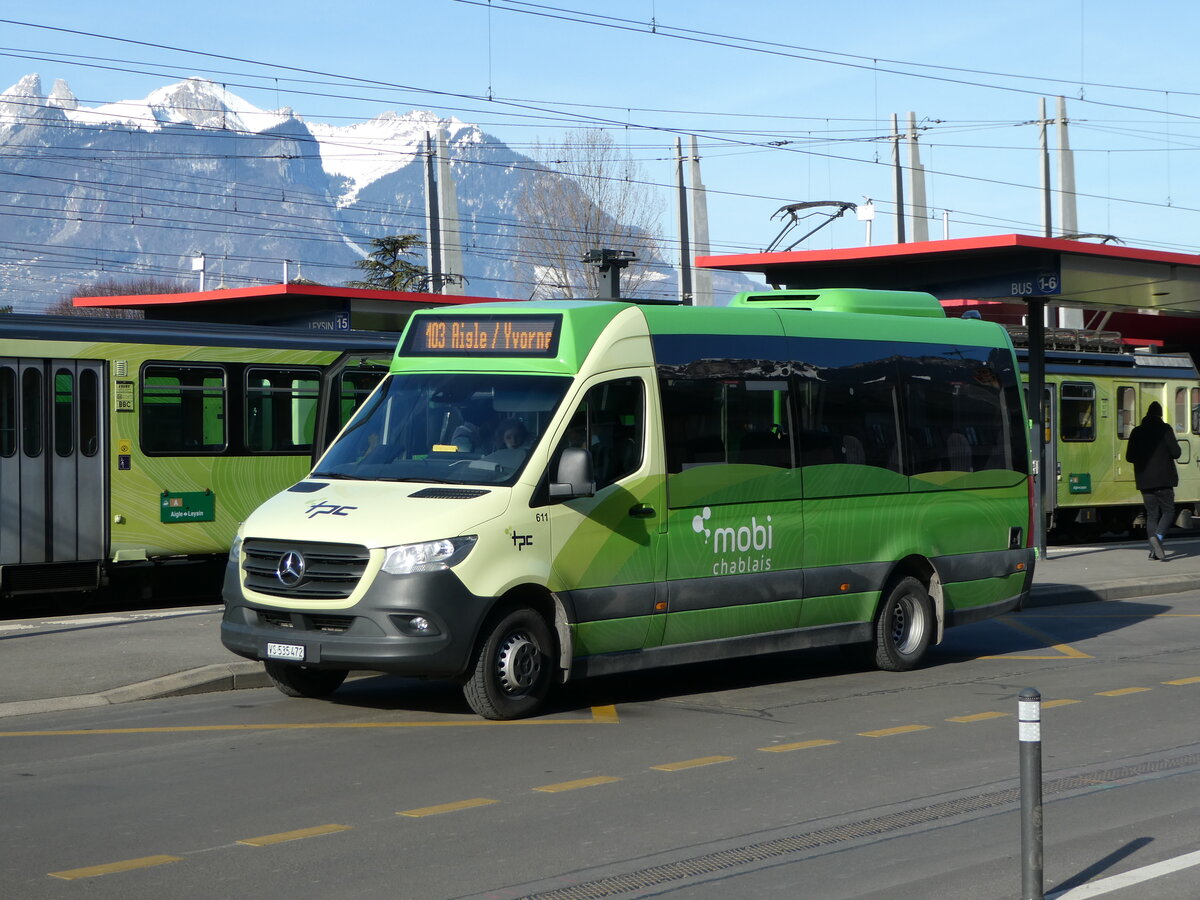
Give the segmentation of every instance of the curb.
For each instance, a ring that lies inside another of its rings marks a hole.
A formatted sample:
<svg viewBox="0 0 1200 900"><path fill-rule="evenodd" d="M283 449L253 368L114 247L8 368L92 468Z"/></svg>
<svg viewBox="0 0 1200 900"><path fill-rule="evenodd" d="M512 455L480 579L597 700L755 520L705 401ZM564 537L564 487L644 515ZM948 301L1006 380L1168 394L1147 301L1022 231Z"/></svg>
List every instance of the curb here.
<svg viewBox="0 0 1200 900"><path fill-rule="evenodd" d="M252 661L214 664L92 694L0 703L0 718L41 713L93 708L134 701L212 692L267 687L271 682L261 663Z"/></svg>
<svg viewBox="0 0 1200 900"><path fill-rule="evenodd" d="M1090 587L1074 584L1059 584L1051 583L1034 586L1023 609L1066 604L1118 600L1183 592L1196 589L1200 585L1200 581L1194 573L1167 576L1111 581Z"/></svg>

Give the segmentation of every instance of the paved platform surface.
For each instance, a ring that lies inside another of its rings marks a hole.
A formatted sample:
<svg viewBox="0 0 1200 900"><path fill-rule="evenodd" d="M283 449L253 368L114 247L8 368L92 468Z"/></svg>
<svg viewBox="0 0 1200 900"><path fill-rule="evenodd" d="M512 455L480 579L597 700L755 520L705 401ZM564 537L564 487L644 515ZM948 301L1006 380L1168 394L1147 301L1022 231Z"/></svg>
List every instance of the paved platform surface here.
<svg viewBox="0 0 1200 900"><path fill-rule="evenodd" d="M269 685L260 663L244 660L224 649L219 640L220 606L199 606L173 609L102 613L73 616L0 620L0 718L50 711L101 706L135 700ZM1167 540L1167 561L1148 560L1148 546L1139 542L1071 547L1052 547L1037 566L1030 606L1122 599L1182 592L1200 587L1200 536Z"/></svg>

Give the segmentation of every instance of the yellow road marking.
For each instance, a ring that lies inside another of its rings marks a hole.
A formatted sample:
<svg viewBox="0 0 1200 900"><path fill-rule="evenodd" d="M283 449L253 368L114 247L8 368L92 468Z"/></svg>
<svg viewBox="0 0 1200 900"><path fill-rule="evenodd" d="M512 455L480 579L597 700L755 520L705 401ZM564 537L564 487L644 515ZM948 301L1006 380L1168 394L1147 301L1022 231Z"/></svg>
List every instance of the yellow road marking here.
<svg viewBox="0 0 1200 900"><path fill-rule="evenodd" d="M1010 617L1006 616L996 619L996 621L1048 645L1059 653L1054 656L1033 656L1016 653L997 655L989 655L978 657L980 659L1017 659L1040 660L1054 660L1063 658L1076 659L1092 659L1092 656L1063 643L1055 643L1055 638Z"/></svg>
<svg viewBox="0 0 1200 900"><path fill-rule="evenodd" d="M1127 688L1101 692L1097 692L1095 696L1105 696L1109 697L1122 696L1151 690L1151 688L1143 687L1132 687Z"/></svg>
<svg viewBox="0 0 1200 900"><path fill-rule="evenodd" d="M618 782L623 779L610 776L598 776L588 778L536 787L532 790L543 792L563 792L593 786Z"/></svg>
<svg viewBox="0 0 1200 900"><path fill-rule="evenodd" d="M1042 708L1051 708L1074 704L1081 702L1080 700L1063 698L1041 702Z"/></svg>
<svg viewBox="0 0 1200 900"><path fill-rule="evenodd" d="M897 735L902 734L931 729L933 726L923 725L907 725L858 733L862 736L877 738Z"/></svg>
<svg viewBox="0 0 1200 900"><path fill-rule="evenodd" d="M1200 676L1192 677L1162 682L1165 685L1184 685L1196 683L1200 683Z"/></svg>
<svg viewBox="0 0 1200 900"><path fill-rule="evenodd" d="M763 752L786 752L834 745L840 742L833 740L817 739L807 741L792 743L782 744L759 748Z"/></svg>
<svg viewBox="0 0 1200 900"><path fill-rule="evenodd" d="M397 815L416 818L435 815L494 804L500 802L494 799L480 798L467 800L398 812Z"/></svg>
<svg viewBox="0 0 1200 900"><path fill-rule="evenodd" d="M161 855L147 857L82 868L49 873L51 877L69 880L92 877L145 868L181 861L181 857Z"/></svg>
<svg viewBox="0 0 1200 900"><path fill-rule="evenodd" d="M945 721L959 723L970 723L1002 717L1008 716L1008 713L996 711L986 712L969 715L947 718Z"/></svg>
<svg viewBox="0 0 1200 900"><path fill-rule="evenodd" d="M328 825L318 826L281 833L240 840L236 843L257 847L266 846L316 836L344 831L352 830L352 826L330 824Z"/></svg>
<svg viewBox="0 0 1200 900"><path fill-rule="evenodd" d="M163 726L115 729L93 729L46 731L22 731L0 732L0 737L80 736L91 735L162 734L200 732L222 732L276 730L450 727L541 726L551 725L619 724L619 717L614 705L592 707L590 718L555 718L500 721L473 719L400 722L294 723L269 723L234 725Z"/></svg>
<svg viewBox="0 0 1200 900"><path fill-rule="evenodd" d="M607 705L605 706L597 706L591 708L592 714L592 721L599 724L614 724L619 723L619 719L615 705Z"/></svg>
<svg viewBox="0 0 1200 900"><path fill-rule="evenodd" d="M652 766L650 768L655 770L666 771L677 771L731 761L737 758L732 756L710 756L695 759Z"/></svg>

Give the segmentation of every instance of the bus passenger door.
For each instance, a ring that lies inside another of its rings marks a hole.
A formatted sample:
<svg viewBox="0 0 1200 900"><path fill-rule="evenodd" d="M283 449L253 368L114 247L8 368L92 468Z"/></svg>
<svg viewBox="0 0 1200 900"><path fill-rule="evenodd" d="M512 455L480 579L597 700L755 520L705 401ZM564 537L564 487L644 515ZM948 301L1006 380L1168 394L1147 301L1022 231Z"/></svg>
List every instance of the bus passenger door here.
<svg viewBox="0 0 1200 900"><path fill-rule="evenodd" d="M609 375L592 379L562 434L557 436L557 448L583 447L592 455L596 490L594 496L553 503L548 507L551 527L552 565L555 587L574 608L569 613L576 624L575 654L581 656L638 649L658 641L665 604L663 583L665 558L662 548L666 519L665 493L660 446L650 438L646 411L654 374L648 370L643 374L613 378ZM560 453L551 455L551 480Z"/></svg>

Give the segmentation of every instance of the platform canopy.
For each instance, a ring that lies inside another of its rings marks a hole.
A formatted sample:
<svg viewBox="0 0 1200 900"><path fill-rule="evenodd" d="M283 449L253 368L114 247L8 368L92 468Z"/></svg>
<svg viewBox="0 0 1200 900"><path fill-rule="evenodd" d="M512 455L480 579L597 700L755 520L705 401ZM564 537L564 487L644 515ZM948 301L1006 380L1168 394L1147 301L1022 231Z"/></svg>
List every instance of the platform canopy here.
<svg viewBox="0 0 1200 900"><path fill-rule="evenodd" d="M1113 312L1151 311L1174 316L1200 317L1200 255L1156 251L1078 240L1012 234L996 236L837 249L700 257L695 262L700 267L761 273L772 286L795 288L860 287L927 291L942 300L967 299L1016 302L1038 299L1049 304Z"/></svg>
<svg viewBox="0 0 1200 900"><path fill-rule="evenodd" d="M139 309L146 319L181 322L196 321L249 325L289 326L327 330L351 330L400 331L414 309L450 304L495 302L495 298L377 290L290 283L183 293L77 297L72 300L75 307Z"/></svg>

